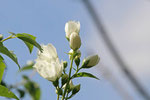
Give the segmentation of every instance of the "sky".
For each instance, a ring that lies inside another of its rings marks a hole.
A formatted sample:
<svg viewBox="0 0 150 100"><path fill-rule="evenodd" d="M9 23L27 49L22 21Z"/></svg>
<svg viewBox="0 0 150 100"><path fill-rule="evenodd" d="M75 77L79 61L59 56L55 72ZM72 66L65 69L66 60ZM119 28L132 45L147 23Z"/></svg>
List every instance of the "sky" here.
<svg viewBox="0 0 150 100"><path fill-rule="evenodd" d="M99 77L101 80L98 81L93 79L83 78L72 81L76 84L81 83L81 91L75 96L70 100L124 100L125 98L124 93L129 96L131 96L130 100L143 100L139 95L133 88L125 76L121 72L119 68L108 49L102 37L97 34L99 34L92 20L83 4L80 0L14 0L0 0L0 33L7 37L9 31L17 33L28 33L33 35L37 37L37 42L45 44L52 43L56 47L58 54L59 58L64 60L69 61L68 56L63 52L67 52L70 50L69 45L65 37L64 27L67 21L72 20L80 21L81 25L80 34L82 42L81 51L82 55L81 58L88 56L90 50L92 50L100 55L101 60L99 65L89 70L86 70ZM150 39L150 32L149 28L150 24L150 2L147 0L127 0L123 1L119 0L92 0L91 2L99 15L101 16L106 27L109 33L109 35L121 55L142 84L147 90L150 94L150 86L149 88L150 80L149 76L150 70L150 64L149 60L150 56L150 45L149 47ZM37 50L35 47L32 54L29 54L27 47L23 43L23 42L17 39L5 41L5 44L9 49L14 51L18 58L20 65L24 65L28 60L32 60L36 59L36 54ZM36 74L32 79L38 83L39 83L42 91L42 95L41 100L56 100L55 90L52 84L38 74ZM10 84L14 84L21 81L20 75L16 74L18 68L16 64L7 57L5 57L8 68L4 80ZM0 100L7 100L6 98L0 97ZM29 96L25 96L27 97L23 100L29 100ZM31 71L23 74L30 75Z"/></svg>

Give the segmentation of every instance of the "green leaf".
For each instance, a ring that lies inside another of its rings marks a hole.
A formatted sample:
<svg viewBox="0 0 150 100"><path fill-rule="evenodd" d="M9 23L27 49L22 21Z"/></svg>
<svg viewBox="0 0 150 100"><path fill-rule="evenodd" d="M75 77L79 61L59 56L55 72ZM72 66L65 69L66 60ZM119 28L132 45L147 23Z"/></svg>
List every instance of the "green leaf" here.
<svg viewBox="0 0 150 100"><path fill-rule="evenodd" d="M80 88L80 84L78 85L77 85L73 88L72 93L72 95L74 95L79 92Z"/></svg>
<svg viewBox="0 0 150 100"><path fill-rule="evenodd" d="M0 53L1 53L7 56L13 60L18 66L20 69L20 66L17 59L15 55L5 47L2 43L1 41L0 44Z"/></svg>
<svg viewBox="0 0 150 100"><path fill-rule="evenodd" d="M20 89L17 89L18 92L20 96L20 98L23 98L25 95L25 91Z"/></svg>
<svg viewBox="0 0 150 100"><path fill-rule="evenodd" d="M40 45L34 40L37 38L29 34L25 33L19 33L15 35L17 36L16 37L22 40L27 46L30 52L31 53L33 49L33 45L36 46L42 53L42 49Z"/></svg>
<svg viewBox="0 0 150 100"><path fill-rule="evenodd" d="M0 84L1 82L5 68L6 68L6 66L4 62L0 60Z"/></svg>
<svg viewBox="0 0 150 100"><path fill-rule="evenodd" d="M0 54L0 61L3 61L4 59Z"/></svg>
<svg viewBox="0 0 150 100"><path fill-rule="evenodd" d="M99 80L100 79L95 76L89 73L83 72L79 72L81 73L75 74L71 77L73 78L82 77L87 77L94 78Z"/></svg>
<svg viewBox="0 0 150 100"><path fill-rule="evenodd" d="M26 77L28 76L24 76L24 79L27 81L24 86L27 91L33 99L31 100L40 100L41 92L40 88L38 84L32 81L28 78Z"/></svg>
<svg viewBox="0 0 150 100"><path fill-rule="evenodd" d="M19 100L17 96L7 88L1 85L0 86L0 96L6 97L9 98L15 98L13 99Z"/></svg>

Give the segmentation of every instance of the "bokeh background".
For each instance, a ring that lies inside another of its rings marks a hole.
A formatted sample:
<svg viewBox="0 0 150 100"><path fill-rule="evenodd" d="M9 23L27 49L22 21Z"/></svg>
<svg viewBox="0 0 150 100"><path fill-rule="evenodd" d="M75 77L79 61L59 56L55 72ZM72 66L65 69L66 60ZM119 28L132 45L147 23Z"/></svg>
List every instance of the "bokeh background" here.
<svg viewBox="0 0 150 100"><path fill-rule="evenodd" d="M64 60L69 61L68 56L63 52L67 52L70 50L68 42L65 38L65 33L64 31L65 23L70 20L80 21L81 25L81 29L80 34L82 41L82 45L81 49L82 55L82 59L89 55L98 53L101 58L100 64L87 71L90 72L102 79L98 81L98 80L86 78L76 79L73 84L81 83L81 91L77 95L72 98L72 100L149 100L150 94L150 44L150 1L148 0L0 0L0 31L6 38L9 34L9 31L17 33L28 33L33 35L37 37L37 42L45 44L52 43L57 49L58 54L59 58ZM36 59L36 54L37 50L36 47L31 55L30 55L27 48L20 40L16 39L12 39L5 42L5 44L9 49L14 51L18 58L20 65L24 65L28 60L32 60ZM56 96L54 88L50 82L43 78L37 73L32 79L38 83L39 83L42 91L42 95L41 100L56 100ZM8 66L4 76L4 81L10 84L14 84L21 81L21 76L15 73L18 71L18 66L7 57L5 57L7 65ZM141 92L138 91L136 86L129 79L122 68L118 63L113 53L108 44L109 40L121 58L121 60L125 63L126 67L138 82L144 91L147 95L141 95ZM30 100L30 97L27 95L23 100ZM101 34L107 34L108 40ZM8 99L1 97L0 96L0 100L8 100ZM22 74L30 75L31 71ZM88 3L91 6L87 6ZM100 22L102 24L96 24ZM105 32L101 31L105 29Z"/></svg>

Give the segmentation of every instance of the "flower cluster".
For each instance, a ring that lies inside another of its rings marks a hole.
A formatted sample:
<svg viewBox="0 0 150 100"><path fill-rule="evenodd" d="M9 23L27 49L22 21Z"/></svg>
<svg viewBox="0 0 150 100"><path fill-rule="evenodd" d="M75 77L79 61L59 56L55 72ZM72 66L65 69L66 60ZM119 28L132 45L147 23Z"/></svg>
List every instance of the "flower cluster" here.
<svg viewBox="0 0 150 100"><path fill-rule="evenodd" d="M74 85L72 80L75 78L82 77L88 77L98 79L97 77L89 73L85 72L80 72L80 70L86 68L90 68L98 64L98 63L100 59L98 55L93 55L88 57L83 60L81 65L80 67L80 63L81 51L79 50L81 45L81 39L79 34L80 30L80 22L72 21L70 21L66 23L65 27L66 37L69 43L71 49L68 54L71 61L70 63L70 67L66 67L68 66L68 65L67 61L64 61L60 62L57 54L56 49L52 44L45 45L41 45L43 52L38 51L38 56L35 63L34 67L39 74L44 78L52 82L56 89L57 99L58 100L61 95L61 100L67 100L71 98L77 93L79 92L80 88L80 84L78 85ZM76 67L77 68L73 68L73 63L75 63ZM67 75L67 69L69 68L69 72ZM74 69L75 71L71 70ZM60 83L61 80L61 85Z"/></svg>

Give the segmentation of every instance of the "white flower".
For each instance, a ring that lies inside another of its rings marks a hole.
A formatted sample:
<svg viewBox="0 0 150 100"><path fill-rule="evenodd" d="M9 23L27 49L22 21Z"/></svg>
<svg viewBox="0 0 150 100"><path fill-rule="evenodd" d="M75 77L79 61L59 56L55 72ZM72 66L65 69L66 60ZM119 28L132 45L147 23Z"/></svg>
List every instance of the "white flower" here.
<svg viewBox="0 0 150 100"><path fill-rule="evenodd" d="M80 22L70 21L66 23L65 26L66 37L69 39L70 39L70 36L72 32L75 32L79 34L80 30Z"/></svg>
<svg viewBox="0 0 150 100"><path fill-rule="evenodd" d="M41 45L41 46L43 50L43 52L38 51L38 57L37 57L35 65L33 66L40 75L44 78L50 81L54 81L52 82L56 81L57 78L60 78L61 75L63 70L63 63L60 63L59 58L58 59L56 48L51 44L47 44L49 45Z"/></svg>
<svg viewBox="0 0 150 100"><path fill-rule="evenodd" d="M83 60L83 63L87 63L86 67L89 68L94 66L97 65L99 63L100 57L97 55L90 56L86 58ZM88 63L87 62L88 62Z"/></svg>
<svg viewBox="0 0 150 100"><path fill-rule="evenodd" d="M73 32L70 36L70 42L69 40L71 49L75 50L74 51L80 48L81 44L81 40L79 35L77 34L79 33Z"/></svg>

